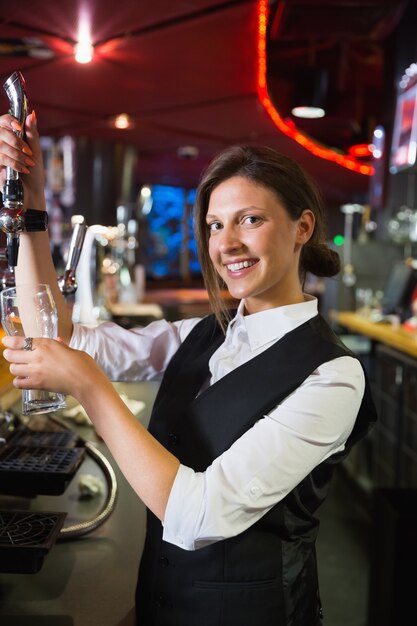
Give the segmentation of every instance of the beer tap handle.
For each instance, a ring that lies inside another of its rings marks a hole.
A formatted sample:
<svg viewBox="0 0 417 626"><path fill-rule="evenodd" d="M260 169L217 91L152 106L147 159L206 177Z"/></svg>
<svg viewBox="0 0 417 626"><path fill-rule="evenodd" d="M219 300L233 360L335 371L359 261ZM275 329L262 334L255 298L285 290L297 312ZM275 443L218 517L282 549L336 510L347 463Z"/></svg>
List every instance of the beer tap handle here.
<svg viewBox="0 0 417 626"><path fill-rule="evenodd" d="M7 259L9 268L15 267L17 263L19 244L19 234L24 230L23 203L23 186L18 172L9 166L6 169L6 176L2 192L3 198L3 207L0 211L0 229L7 234ZM19 71L15 71L3 84L3 88L9 98L10 112L21 124L22 131L14 131L19 137L23 136L28 107L28 103L23 76Z"/></svg>
<svg viewBox="0 0 417 626"><path fill-rule="evenodd" d="M16 118L21 126L21 131L13 130L18 137L24 137L25 124L28 111L28 101L24 79L22 75L19 71L15 71L3 84L3 88L9 100L9 108L10 114ZM3 194L3 201L5 206L13 208L20 208L23 204L23 191L19 173L10 167L6 167L6 179Z"/></svg>
<svg viewBox="0 0 417 626"><path fill-rule="evenodd" d="M86 223L75 223L73 230L69 250L67 263L63 275L58 280L58 285L61 291L65 295L69 295L74 294L77 288L76 271L81 253L87 228Z"/></svg>

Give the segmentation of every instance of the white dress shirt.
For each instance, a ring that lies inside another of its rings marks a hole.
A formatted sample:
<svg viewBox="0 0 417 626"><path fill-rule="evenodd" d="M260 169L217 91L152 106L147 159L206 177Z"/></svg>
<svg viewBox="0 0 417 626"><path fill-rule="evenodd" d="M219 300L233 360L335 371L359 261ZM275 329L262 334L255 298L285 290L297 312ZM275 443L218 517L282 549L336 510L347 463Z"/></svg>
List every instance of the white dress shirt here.
<svg viewBox="0 0 417 626"><path fill-rule="evenodd" d="M364 377L362 367L356 359L346 356L324 363L307 378L302 385L244 434L203 472L197 472L181 464L169 496L164 522L163 539L185 549L193 550L222 539L237 535L253 524L289 493L314 467L333 454L342 450L355 422L364 392ZM105 323L93 329L76 324L70 346L89 352L112 380L147 380L159 378L178 347L199 320L190 319L172 323L161 320L139 329L125 330L112 323ZM212 356L209 363L212 383L265 350L286 334L317 314L317 300L307 295L304 303L280 307L244 316L242 302L234 319L230 322L224 342Z"/></svg>

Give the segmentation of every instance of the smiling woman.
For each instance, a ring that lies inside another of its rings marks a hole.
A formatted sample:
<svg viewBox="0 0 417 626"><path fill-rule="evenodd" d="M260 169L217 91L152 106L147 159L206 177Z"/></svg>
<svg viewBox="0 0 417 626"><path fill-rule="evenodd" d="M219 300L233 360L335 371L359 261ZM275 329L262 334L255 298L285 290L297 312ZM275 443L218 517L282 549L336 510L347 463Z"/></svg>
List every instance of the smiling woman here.
<svg viewBox="0 0 417 626"><path fill-rule="evenodd" d="M319 276L333 276L340 270L339 256L327 246L324 212L321 196L315 184L293 160L267 147L244 147L236 146L228 149L216 157L206 171L199 188L195 211L196 233L203 275L212 300L212 306L222 324L229 317L220 294L222 287L226 286L236 298L249 297L244 287L251 281L261 281L254 300L245 301L249 312L302 301L302 285L307 271ZM242 262L252 266L237 273L229 265Z"/></svg>
<svg viewBox="0 0 417 626"><path fill-rule="evenodd" d="M374 420L374 408L362 366L334 334L318 312L316 299L301 292L303 277L308 270L322 276L335 274L339 259L325 244L323 209L315 188L296 163L268 148L232 147L221 154L209 167L197 192L196 217L199 251L206 283L215 314L172 322L164 320L128 330L108 322L93 328L81 325L72 326L71 315L57 287L47 232L22 233L16 282L46 282L52 285L59 313L61 342L34 337L31 351L25 351L22 337L7 337L3 340L16 387L61 391L74 397L83 407L135 491L148 508L147 531L138 580L136 598L137 626L253 626L317 626L321 619L315 547L319 521L314 514L327 495L334 469ZM110 380L162 380L147 431L120 398ZM26 202L38 207L45 206L39 184L43 171L35 122L29 118L25 132L36 163L24 176ZM0 117L0 163L22 166L24 144L10 129L12 119L7 115ZM225 317L219 289L225 285L240 301L237 311Z"/></svg>

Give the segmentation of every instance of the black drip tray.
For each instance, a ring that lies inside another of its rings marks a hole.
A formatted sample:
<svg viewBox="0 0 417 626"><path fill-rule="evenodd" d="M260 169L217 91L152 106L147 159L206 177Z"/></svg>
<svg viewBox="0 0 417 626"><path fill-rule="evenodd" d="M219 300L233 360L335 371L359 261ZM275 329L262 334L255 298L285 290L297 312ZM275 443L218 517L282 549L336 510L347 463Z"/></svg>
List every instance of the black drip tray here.
<svg viewBox="0 0 417 626"><path fill-rule="evenodd" d="M25 446L48 447L57 447L70 448L75 447L78 441L78 436L76 433L69 431L64 431L60 432L56 431L40 431L25 429L20 431L16 431L7 441L9 446Z"/></svg>
<svg viewBox="0 0 417 626"><path fill-rule="evenodd" d="M15 446L5 445L0 450L0 493L16 495L59 495L63 493L84 458L85 448L38 447L32 446Z"/></svg>
<svg viewBox="0 0 417 626"><path fill-rule="evenodd" d="M66 517L66 513L52 512L32 512L12 510L0 510L0 573L12 573L29 574L38 572L42 566L45 557L55 542Z"/></svg>

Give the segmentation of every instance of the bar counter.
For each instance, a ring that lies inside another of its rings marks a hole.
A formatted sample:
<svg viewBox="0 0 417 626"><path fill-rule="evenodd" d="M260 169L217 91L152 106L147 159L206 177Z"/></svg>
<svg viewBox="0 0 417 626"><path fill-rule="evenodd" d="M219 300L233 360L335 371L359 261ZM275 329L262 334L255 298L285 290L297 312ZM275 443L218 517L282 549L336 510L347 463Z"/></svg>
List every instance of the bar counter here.
<svg viewBox="0 0 417 626"><path fill-rule="evenodd" d="M373 322L365 317L354 312L342 311L330 311L330 319L350 331L364 335L374 340L391 347L414 358L417 358L417 335L405 330L399 325L395 325L384 322Z"/></svg>
<svg viewBox="0 0 417 626"><path fill-rule="evenodd" d="M122 475L104 443L98 439L93 428L85 425L73 427L83 439L94 443L111 464L116 475L118 486L118 494L114 511L103 525L83 537L54 544L45 558L39 572L32 574L20 574L0 573L0 625L5 626L129 626L134 624L134 595L139 561L145 535L145 507ZM102 469L87 455L63 495L54 496L39 496L32 498L0 495L0 509L5 510L15 509L38 512L43 511L67 512L64 527L94 518L101 509L105 494L92 499L79 499L78 484L80 475L91 474L102 479L105 489L107 489ZM147 426L158 383L115 383L117 390L132 399L144 401L145 406L137 417ZM20 397L15 406L20 408ZM71 426L71 420L66 419L66 423ZM56 415L61 418L62 410Z"/></svg>

